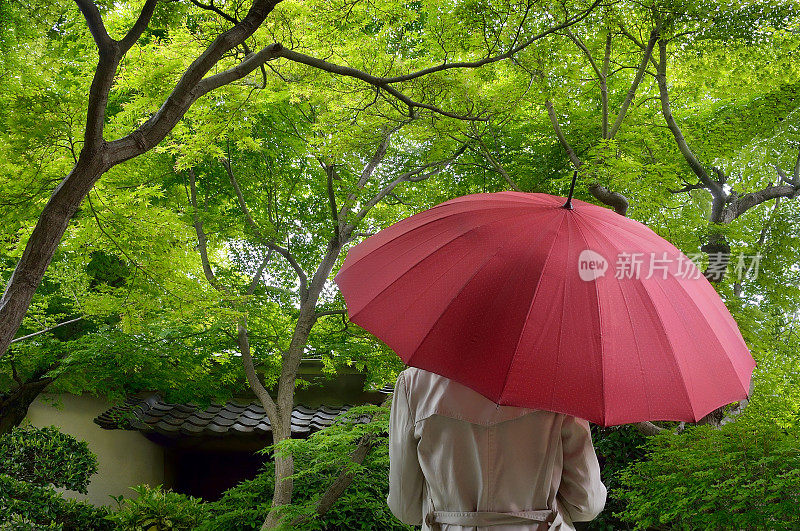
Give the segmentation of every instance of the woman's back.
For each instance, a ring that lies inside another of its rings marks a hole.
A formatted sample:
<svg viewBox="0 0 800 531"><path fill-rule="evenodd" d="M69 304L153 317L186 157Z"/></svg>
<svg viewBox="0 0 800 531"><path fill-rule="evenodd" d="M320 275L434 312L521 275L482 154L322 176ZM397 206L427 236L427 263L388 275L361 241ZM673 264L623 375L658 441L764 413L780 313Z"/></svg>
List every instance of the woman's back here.
<svg viewBox="0 0 800 531"><path fill-rule="evenodd" d="M514 522L490 527L494 531L540 529L571 529L572 520L591 520L605 504L606 491L599 478L599 467L591 444L588 423L563 414L506 406L498 406L478 393L456 382L421 369L409 368L400 375L395 388L390 429L390 508L403 522L419 524L427 520L436 529L474 529L502 522Z"/></svg>

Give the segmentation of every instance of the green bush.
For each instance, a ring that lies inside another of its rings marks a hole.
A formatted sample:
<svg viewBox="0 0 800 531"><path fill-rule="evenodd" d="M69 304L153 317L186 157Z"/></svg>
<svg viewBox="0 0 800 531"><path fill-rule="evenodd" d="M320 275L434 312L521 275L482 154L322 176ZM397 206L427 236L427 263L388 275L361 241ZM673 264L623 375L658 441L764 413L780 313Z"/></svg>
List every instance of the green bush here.
<svg viewBox="0 0 800 531"><path fill-rule="evenodd" d="M64 498L52 487L59 487L85 493L91 476L97 469L96 457L89 451L87 444L59 431L55 427L39 428L28 427L15 429L0 438L0 510L2 530L55 529L66 531L87 531L112 529L111 523L105 519L108 513L106 509Z"/></svg>
<svg viewBox="0 0 800 531"><path fill-rule="evenodd" d="M347 464L355 475L352 483L324 516L309 518L300 526L287 525L288 529L323 531L354 530L406 530L412 528L403 524L392 515L386 503L388 492L388 409L374 406L361 406L352 409L332 426L318 432L307 439L288 440L279 445L279 451L292 453L295 461L294 490L292 504L283 508L285 522L290 522L298 517L313 515L316 502ZM226 492L220 500L211 504L212 518L201 529L209 531L258 529L269 512L274 482L272 464L267 464L264 470L253 480L243 482ZM361 437L367 435L374 437L375 445L360 466L353 464L350 455ZM358 421L370 416L374 420L368 424Z"/></svg>
<svg viewBox="0 0 800 531"><path fill-rule="evenodd" d="M627 501L627 506L618 516L634 525L635 529L656 528L685 529L800 529L800 432L797 425L782 428L769 420L754 423L744 418L718 429L705 426L693 427L680 434L668 433L653 437L647 442L648 459L633 464L621 474L621 486L615 494Z"/></svg>
<svg viewBox="0 0 800 531"><path fill-rule="evenodd" d="M80 441L69 435L60 432L57 428L51 426L43 428L28 427L17 428L0 438L0 474L5 474L17 480L41 486L50 485L80 492L85 494L91 476L96 473L98 467L96 457L90 451L86 442Z"/></svg>
<svg viewBox="0 0 800 531"><path fill-rule="evenodd" d="M598 517L584 525L584 529L609 531L633 528L628 524L622 521L614 514L624 509L625 501L616 495L617 490L620 485L620 477L623 471L633 463L637 462L646 456L646 452L642 447L646 441L646 437L637 429L633 426L627 425L617 427L605 428L593 425L592 430L593 443L600 462L602 479L609 492L605 507Z"/></svg>
<svg viewBox="0 0 800 531"><path fill-rule="evenodd" d="M108 514L107 509L76 501L63 498L51 486L41 486L17 480L5 474L0 474L0 514L3 518L0 529L4 530L43 529L56 529L66 531L99 531L113 529L112 523L105 519Z"/></svg>
<svg viewBox="0 0 800 531"><path fill-rule="evenodd" d="M131 488L140 495L135 500L116 498L120 505L120 509L108 518L116 524L118 529L128 531L152 531L185 530L194 529L208 519L208 510L205 504L198 498L163 490L161 486L152 487L141 485ZM229 529L238 529L235 526Z"/></svg>

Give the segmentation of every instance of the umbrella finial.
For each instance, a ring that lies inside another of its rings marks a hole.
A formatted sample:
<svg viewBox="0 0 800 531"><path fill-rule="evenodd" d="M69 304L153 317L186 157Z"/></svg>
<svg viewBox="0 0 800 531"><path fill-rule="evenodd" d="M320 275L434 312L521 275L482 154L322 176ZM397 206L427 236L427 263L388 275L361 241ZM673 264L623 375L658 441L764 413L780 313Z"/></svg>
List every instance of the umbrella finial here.
<svg viewBox="0 0 800 531"><path fill-rule="evenodd" d="M578 173L578 169L574 170L574 171L567 200L562 207L569 210L573 209L572 203L572 199L575 185Z"/></svg>

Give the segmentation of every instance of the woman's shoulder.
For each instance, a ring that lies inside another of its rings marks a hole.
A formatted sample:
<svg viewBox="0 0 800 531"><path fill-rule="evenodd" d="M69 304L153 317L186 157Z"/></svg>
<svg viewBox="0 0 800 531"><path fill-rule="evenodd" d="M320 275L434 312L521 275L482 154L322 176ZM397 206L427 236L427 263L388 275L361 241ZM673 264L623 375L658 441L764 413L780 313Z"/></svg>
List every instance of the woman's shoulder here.
<svg viewBox="0 0 800 531"><path fill-rule="evenodd" d="M565 415L562 414L522 407L499 405L471 388L447 377L422 369L411 367L401 372L396 385L403 386L416 422L420 422L433 415L438 415L482 425L491 425L516 419L523 416L530 415L552 422Z"/></svg>

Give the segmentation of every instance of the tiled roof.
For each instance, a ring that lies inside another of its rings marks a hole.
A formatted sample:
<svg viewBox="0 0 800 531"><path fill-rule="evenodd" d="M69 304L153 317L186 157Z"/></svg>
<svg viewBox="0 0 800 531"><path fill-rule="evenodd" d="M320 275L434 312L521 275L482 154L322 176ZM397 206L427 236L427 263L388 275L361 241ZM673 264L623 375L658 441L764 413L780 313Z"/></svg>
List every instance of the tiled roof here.
<svg viewBox="0 0 800 531"><path fill-rule="evenodd" d="M113 407L95 418L94 422L105 429L126 429L172 436L183 435L188 436L242 434L261 435L271 433L270 422L262 406L257 401L247 404L228 402L224 405L214 404L204 408L191 404L165 403L157 397L148 398L130 398L122 405ZM299 404L292 411L291 426L293 435L301 437L331 425L338 415L348 410L351 406L330 407L324 405L314 409Z"/></svg>

